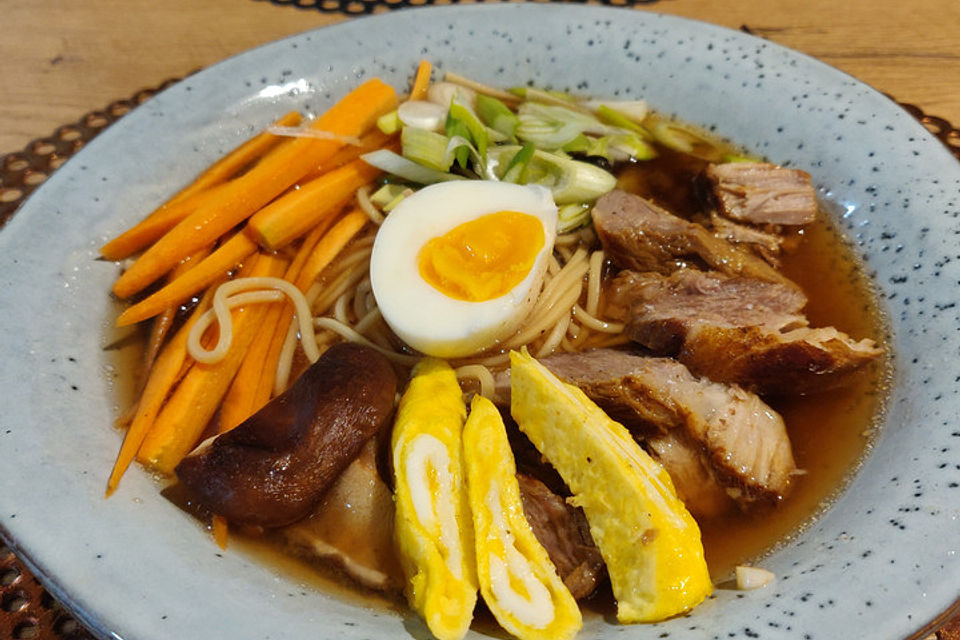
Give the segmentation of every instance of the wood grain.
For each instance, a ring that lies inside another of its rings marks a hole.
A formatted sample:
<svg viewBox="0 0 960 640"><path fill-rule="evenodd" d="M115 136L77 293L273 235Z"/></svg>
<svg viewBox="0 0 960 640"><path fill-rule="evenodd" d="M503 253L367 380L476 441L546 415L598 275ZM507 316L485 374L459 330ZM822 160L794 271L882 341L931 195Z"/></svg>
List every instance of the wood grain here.
<svg viewBox="0 0 960 640"><path fill-rule="evenodd" d="M115 99L125 98L145 87L154 87L168 78L179 77L261 44L343 19L335 16L246 0L89 0L68 3L61 0L0 0L0 58L5 62L0 69L0 154L19 150L30 140L47 135L59 125L75 121L89 111L100 109Z"/></svg>
<svg viewBox="0 0 960 640"><path fill-rule="evenodd" d="M88 0L77 2L58 0L0 0L0 118L0 154L21 149L26 143L111 102L172 77L179 77L229 56L282 37L347 19L341 16L274 5L264 0ZM960 23L960 3L955 0L925 0L916 3L899 0L768 0L760 3L753 0L662 0L639 9L679 15L734 28L745 25L754 33L822 60L903 101L918 105L926 112L960 124L960 42L956 26Z"/></svg>

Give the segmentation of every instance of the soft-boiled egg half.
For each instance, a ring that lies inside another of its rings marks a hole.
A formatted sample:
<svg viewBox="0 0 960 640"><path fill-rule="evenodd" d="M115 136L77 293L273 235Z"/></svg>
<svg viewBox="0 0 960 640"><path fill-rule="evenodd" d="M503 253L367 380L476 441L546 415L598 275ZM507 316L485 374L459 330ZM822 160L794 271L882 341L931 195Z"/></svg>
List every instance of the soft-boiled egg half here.
<svg viewBox="0 0 960 640"><path fill-rule="evenodd" d="M377 234L370 262L371 286L385 323L408 345L425 354L442 358L462 357L485 350L514 333L538 297L556 234L557 208L548 189L535 185L521 185L488 181L466 180L429 185L401 201L388 215Z"/></svg>

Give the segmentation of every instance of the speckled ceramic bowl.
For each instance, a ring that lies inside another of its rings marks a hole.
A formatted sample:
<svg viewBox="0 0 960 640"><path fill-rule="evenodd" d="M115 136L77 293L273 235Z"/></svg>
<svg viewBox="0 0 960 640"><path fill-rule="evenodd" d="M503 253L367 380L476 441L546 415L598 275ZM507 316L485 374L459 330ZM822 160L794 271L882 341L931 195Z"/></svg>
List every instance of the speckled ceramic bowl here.
<svg viewBox="0 0 960 640"><path fill-rule="evenodd" d="M842 213L839 223L863 258L883 297L894 335L895 379L886 417L873 451L842 497L804 534L763 561L779 577L773 586L746 594L722 589L690 616L655 625L621 627L597 617L588 620L581 638L900 639L915 633L951 604L960 592L960 398L960 339L957 301L960 279L960 166L916 121L879 93L819 62L742 33L646 12L578 6L500 5L411 10L353 21L279 42L223 62L171 88L120 121L57 171L0 234L0 528L50 588L102 637L154 640L193 638L424 638L427 632L415 616L359 606L349 599L310 589L235 550L220 552L191 518L159 495L154 481L138 469L128 474L114 498L103 499L105 480L121 438L110 426L118 410L117 374L104 348L115 311L107 294L118 267L94 258L101 242L147 212L210 162L288 108L320 110L362 79L376 75L402 88L421 57L499 86L532 82L601 96L644 97L661 110L709 127L774 161L809 169L824 199Z"/></svg>

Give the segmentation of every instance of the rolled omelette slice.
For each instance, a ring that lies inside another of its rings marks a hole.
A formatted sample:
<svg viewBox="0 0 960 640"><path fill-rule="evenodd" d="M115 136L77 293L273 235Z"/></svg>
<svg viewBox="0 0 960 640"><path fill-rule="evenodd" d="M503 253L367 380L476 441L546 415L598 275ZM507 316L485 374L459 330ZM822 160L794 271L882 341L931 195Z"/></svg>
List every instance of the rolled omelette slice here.
<svg viewBox="0 0 960 640"><path fill-rule="evenodd" d="M411 607L420 614L433 634L440 640L458 640L465 635L471 622L477 596L477 587L472 524L462 464L462 431L466 415L466 407L454 371L443 361L426 357L414 367L409 385L401 398L392 434L392 453L395 478L395 497L396 509L395 534L406 581L404 590Z"/></svg>
<svg viewBox="0 0 960 640"><path fill-rule="evenodd" d="M617 618L623 623L659 621L692 609L711 593L712 585L704 557L699 528L675 492L667 472L641 449L626 429L603 413L579 388L563 383L526 352L511 352L511 413L524 433L557 470L573 493L573 502L583 508L592 535L606 564L618 607Z"/></svg>
<svg viewBox="0 0 960 640"><path fill-rule="evenodd" d="M524 514L514 459L501 416L492 402L477 394L473 399L463 435L467 483L474 528L477 571L481 594L496 619L505 630L522 640L567 640L574 637L582 625L581 613L575 600L560 578L546 550L536 538Z"/></svg>

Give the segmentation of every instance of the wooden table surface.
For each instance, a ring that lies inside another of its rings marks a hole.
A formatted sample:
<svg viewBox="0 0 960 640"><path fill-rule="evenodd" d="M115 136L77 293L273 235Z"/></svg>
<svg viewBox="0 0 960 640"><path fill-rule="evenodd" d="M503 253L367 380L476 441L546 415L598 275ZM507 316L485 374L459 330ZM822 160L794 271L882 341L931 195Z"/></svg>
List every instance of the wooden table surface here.
<svg viewBox="0 0 960 640"><path fill-rule="evenodd" d="M0 155L22 150L31 140L51 134L58 126L77 121L82 115L172 78L180 77L229 56L288 35L354 18L256 0L87 0L0 0L0 129ZM723 0L661 0L637 8L693 18L733 28L745 27L755 34L810 55L836 67L903 102L914 104L927 113L960 124L960 0ZM960 638L960 632L941 631L943 638Z"/></svg>
<svg viewBox="0 0 960 640"><path fill-rule="evenodd" d="M0 129L0 155L21 149L29 142L116 100L274 39L348 19L341 15L276 5L264 0L90 0L75 3L58 0L0 0ZM734 28L746 25L752 32L820 59L903 101L960 126L960 3L956 0L723 0L661 0L641 8L690 17Z"/></svg>

